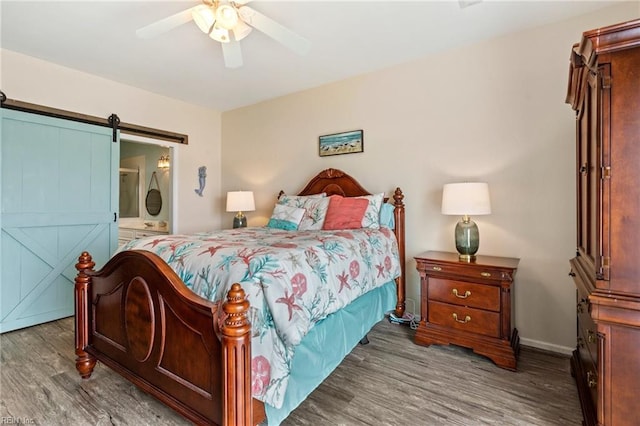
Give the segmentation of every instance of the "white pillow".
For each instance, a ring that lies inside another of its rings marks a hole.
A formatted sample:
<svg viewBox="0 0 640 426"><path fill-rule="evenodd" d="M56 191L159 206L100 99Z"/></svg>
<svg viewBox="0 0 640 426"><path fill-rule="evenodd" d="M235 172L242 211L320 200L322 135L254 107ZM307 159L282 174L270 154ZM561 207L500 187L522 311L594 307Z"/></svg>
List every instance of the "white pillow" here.
<svg viewBox="0 0 640 426"><path fill-rule="evenodd" d="M276 204L271 217L266 227L287 230L297 230L302 219L305 213L305 210L301 208L292 207L280 204Z"/></svg>
<svg viewBox="0 0 640 426"><path fill-rule="evenodd" d="M300 195L289 195L283 194L278 200L278 204L292 205L296 207L301 207L307 199L311 199L326 198L326 193L322 193L302 196Z"/></svg>
<svg viewBox="0 0 640 426"><path fill-rule="evenodd" d="M379 229L380 227L380 211L384 198L384 193L375 194L366 196L355 197L369 200L369 205L365 211L364 216L362 220L362 228Z"/></svg>
<svg viewBox="0 0 640 426"><path fill-rule="evenodd" d="M310 197L304 196L285 196L281 197L278 203L292 207L303 208L305 211L304 215L298 227L298 230L321 230L324 222L330 199L327 197L318 197L314 196Z"/></svg>

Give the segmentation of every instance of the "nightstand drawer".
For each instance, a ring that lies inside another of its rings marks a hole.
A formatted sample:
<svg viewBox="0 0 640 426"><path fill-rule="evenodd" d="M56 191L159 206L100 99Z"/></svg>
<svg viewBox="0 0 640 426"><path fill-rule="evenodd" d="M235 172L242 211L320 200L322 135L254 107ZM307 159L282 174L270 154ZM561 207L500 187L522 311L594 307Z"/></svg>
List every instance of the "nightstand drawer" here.
<svg viewBox="0 0 640 426"><path fill-rule="evenodd" d="M433 301L429 301L428 306L428 322L455 329L489 336L499 338L500 336L500 314L495 312L491 312L478 309L447 304Z"/></svg>
<svg viewBox="0 0 640 426"><path fill-rule="evenodd" d="M425 262L418 267L422 269L429 275L444 275L449 276L456 275L462 277L467 277L477 281L481 281L495 280L500 281L505 279L509 280L513 279L511 272L492 267L485 265L479 265L471 263L459 263L453 264L442 262L438 262L422 261L418 258L418 263Z"/></svg>
<svg viewBox="0 0 640 426"><path fill-rule="evenodd" d="M439 278L429 277L429 299L457 305L461 305L499 312L500 310L500 289L498 286L477 284L453 280Z"/></svg>

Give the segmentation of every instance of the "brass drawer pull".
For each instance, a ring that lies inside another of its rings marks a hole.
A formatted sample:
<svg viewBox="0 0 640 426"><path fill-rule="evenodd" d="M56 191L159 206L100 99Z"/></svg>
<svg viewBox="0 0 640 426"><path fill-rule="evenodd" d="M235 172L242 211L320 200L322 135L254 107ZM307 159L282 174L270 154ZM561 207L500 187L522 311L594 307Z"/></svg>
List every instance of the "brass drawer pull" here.
<svg viewBox="0 0 640 426"><path fill-rule="evenodd" d="M455 287L452 291L453 294L457 297L463 299L465 299L471 295L471 293L469 290L465 291L464 295L461 295L459 294L457 289Z"/></svg>
<svg viewBox="0 0 640 426"><path fill-rule="evenodd" d="M455 321L459 323L465 324L471 321L471 317L467 315L468 316L465 316L464 320L462 320L458 319L458 315L456 313L452 313L454 314L452 315Z"/></svg>
<svg viewBox="0 0 640 426"><path fill-rule="evenodd" d="M491 273L487 272L481 272L480 276L481 275L483 277L491 277Z"/></svg>
<svg viewBox="0 0 640 426"><path fill-rule="evenodd" d="M438 266L434 266L431 268L435 271L441 271L442 269L442 268Z"/></svg>
<svg viewBox="0 0 640 426"><path fill-rule="evenodd" d="M587 383L590 388L592 388L596 387L597 383L597 376L594 372L590 371L588 371L587 374Z"/></svg>
<svg viewBox="0 0 640 426"><path fill-rule="evenodd" d="M591 330L588 330L588 334L587 339L588 343L590 343L591 344L596 342L597 340L595 333Z"/></svg>

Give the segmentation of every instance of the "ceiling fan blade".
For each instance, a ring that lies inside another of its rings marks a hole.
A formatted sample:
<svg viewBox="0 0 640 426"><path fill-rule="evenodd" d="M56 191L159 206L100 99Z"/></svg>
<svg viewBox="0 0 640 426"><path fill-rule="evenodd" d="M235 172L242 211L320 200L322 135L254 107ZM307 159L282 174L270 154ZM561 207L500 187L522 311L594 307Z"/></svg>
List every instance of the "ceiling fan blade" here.
<svg viewBox="0 0 640 426"><path fill-rule="evenodd" d="M302 55L306 54L310 50L311 44L309 40L297 34L268 17L248 6L241 6L239 9L240 16L246 23L264 33L268 36L279 42L296 53Z"/></svg>
<svg viewBox="0 0 640 426"><path fill-rule="evenodd" d="M141 28L136 31L136 35L140 38L151 38L162 34L171 30L192 20L192 10L195 8L190 8L160 20Z"/></svg>
<svg viewBox="0 0 640 426"><path fill-rule="evenodd" d="M222 47L225 64L226 68L237 68L243 66L243 61L240 43L233 39L228 42L221 43Z"/></svg>

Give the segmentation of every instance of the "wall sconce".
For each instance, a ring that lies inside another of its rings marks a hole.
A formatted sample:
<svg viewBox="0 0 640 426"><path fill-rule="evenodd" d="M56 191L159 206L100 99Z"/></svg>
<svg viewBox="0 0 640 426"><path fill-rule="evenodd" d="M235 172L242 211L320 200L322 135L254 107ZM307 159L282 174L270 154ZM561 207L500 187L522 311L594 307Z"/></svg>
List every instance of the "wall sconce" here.
<svg viewBox="0 0 640 426"><path fill-rule="evenodd" d="M479 247L479 233L477 225L470 219L470 215L485 215L491 213L488 183L453 183L444 185L443 190L441 213L447 215L462 215L462 219L457 224L455 228L455 238L456 248L459 253L459 258L461 261L472 262L475 260L475 254Z"/></svg>
<svg viewBox="0 0 640 426"><path fill-rule="evenodd" d="M170 159L168 155L162 155L158 161L157 167L161 169L168 169L170 166Z"/></svg>
<svg viewBox="0 0 640 426"><path fill-rule="evenodd" d="M231 212L236 211L237 213L233 221L233 228L239 228L248 226L246 217L243 213L243 211L255 211L255 206L253 192L251 191L231 191L227 193L226 211Z"/></svg>

